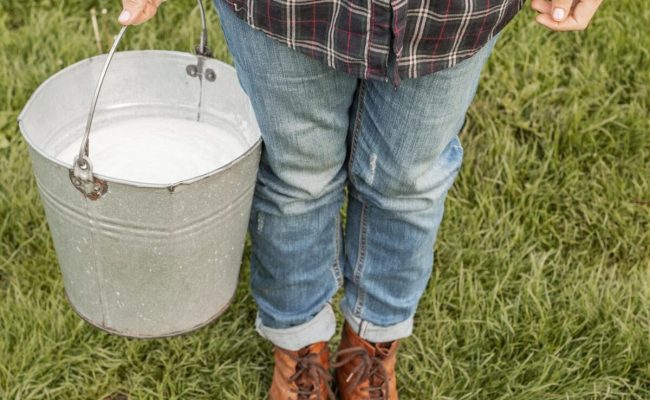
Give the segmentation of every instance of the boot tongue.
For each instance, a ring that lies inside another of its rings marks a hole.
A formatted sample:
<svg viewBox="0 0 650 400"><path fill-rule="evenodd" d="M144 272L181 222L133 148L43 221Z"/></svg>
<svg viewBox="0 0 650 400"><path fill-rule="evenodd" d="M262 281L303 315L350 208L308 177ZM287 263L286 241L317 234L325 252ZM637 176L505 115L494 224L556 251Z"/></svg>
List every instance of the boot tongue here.
<svg viewBox="0 0 650 400"><path fill-rule="evenodd" d="M297 379L296 383L299 388L309 391L313 390L314 386L314 382L311 381L310 377L307 372L308 371L303 371L302 375ZM301 358L305 357L312 353L314 349L310 346L306 346L299 350L298 349L297 355ZM299 397L299 399L303 399L303 397ZM296 365L296 366L298 370L298 365Z"/></svg>
<svg viewBox="0 0 650 400"><path fill-rule="evenodd" d="M391 348L394 342L388 342L384 343L372 343L372 352L371 356L374 356L383 361L389 356ZM371 387L382 387L388 377L377 374L373 374L370 378L369 383ZM373 392L370 398L380 397L381 393L377 392Z"/></svg>

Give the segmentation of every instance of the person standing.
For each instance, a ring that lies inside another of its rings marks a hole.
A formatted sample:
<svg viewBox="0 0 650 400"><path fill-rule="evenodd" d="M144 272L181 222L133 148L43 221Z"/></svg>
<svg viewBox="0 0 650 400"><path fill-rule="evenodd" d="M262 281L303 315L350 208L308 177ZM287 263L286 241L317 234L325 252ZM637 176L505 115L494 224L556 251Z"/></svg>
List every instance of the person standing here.
<svg viewBox="0 0 650 400"><path fill-rule="evenodd" d="M335 380L341 400L379 399L398 400L395 366L399 342L412 333L415 311L432 272L434 243L443 214L445 197L461 165L463 151L458 135L479 82L480 73L501 32L524 5L521 0L214 0L242 88L249 95L260 127L264 143L249 225L252 240L251 287L258 309L256 330L274 344L275 364L269 396L270 400L323 400L335 398L329 381ZM537 22L554 31L584 30L603 0L532 0ZM151 18L163 0L123 0L122 25L139 24ZM331 363L328 342L337 330L331 298L342 286L345 293L340 305L345 318L340 345ZM339 214L347 193L347 220L344 228Z"/></svg>

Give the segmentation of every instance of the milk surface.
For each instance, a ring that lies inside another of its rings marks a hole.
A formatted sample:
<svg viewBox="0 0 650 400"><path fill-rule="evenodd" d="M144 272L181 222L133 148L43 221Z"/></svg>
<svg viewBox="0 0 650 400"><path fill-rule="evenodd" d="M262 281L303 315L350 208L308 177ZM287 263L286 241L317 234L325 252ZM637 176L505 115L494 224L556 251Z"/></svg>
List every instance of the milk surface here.
<svg viewBox="0 0 650 400"><path fill-rule="evenodd" d="M93 172L109 177L141 183L158 184L170 184L202 175L222 166L237 158L247 150L247 146L240 134L232 129L223 129L206 123L172 118L148 118L130 119L112 122L107 126L92 129L90 135L90 159L93 165ZM58 154L56 159L72 163L80 148L81 136Z"/></svg>

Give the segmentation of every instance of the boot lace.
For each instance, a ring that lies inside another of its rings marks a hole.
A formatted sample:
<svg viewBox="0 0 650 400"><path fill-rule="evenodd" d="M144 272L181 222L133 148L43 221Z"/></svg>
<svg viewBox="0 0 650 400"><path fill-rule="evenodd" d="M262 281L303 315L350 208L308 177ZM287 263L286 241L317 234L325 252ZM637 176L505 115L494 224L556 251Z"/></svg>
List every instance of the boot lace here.
<svg viewBox="0 0 650 400"><path fill-rule="evenodd" d="M297 400L327 400L320 397L321 389L321 381L325 382L327 392L327 396L329 400L336 400L328 382L332 381L332 377L319 361L319 355L316 353L308 353L308 354L296 356L289 354L292 359L296 362L296 372L287 379L289 383L295 383L297 389L290 390L297 395Z"/></svg>
<svg viewBox="0 0 650 400"><path fill-rule="evenodd" d="M360 347L353 347L339 351L334 355L334 360L339 360L332 363L332 367L337 368L346 364L356 358L360 358L360 363L352 370L346 379L346 383L352 381L351 385L347 388L350 393L363 382L368 380L368 387L359 389L367 393L367 399L380 400L388 400L389 386L388 372L383 365L381 357L377 356L370 356L364 348Z"/></svg>

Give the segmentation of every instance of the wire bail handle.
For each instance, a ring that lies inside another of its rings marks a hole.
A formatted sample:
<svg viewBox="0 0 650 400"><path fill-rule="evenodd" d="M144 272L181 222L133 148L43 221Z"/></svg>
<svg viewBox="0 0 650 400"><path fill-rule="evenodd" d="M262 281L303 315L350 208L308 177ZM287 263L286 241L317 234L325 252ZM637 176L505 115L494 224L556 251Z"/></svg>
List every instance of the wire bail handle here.
<svg viewBox="0 0 650 400"><path fill-rule="evenodd" d="M84 134L78 155L74 157L73 167L70 171L70 179L73 185L90 200L96 200L106 193L108 189L107 182L98 178L93 175L93 170L89 155L89 137L98 100L108 69L118 46L124 36L128 26L123 26L116 37L108 54L97 84L88 116ZM212 52L208 45L208 40L207 19L205 9L202 0L197 0L200 12L202 25L202 29L199 43L195 49L197 55L205 57L212 57Z"/></svg>

